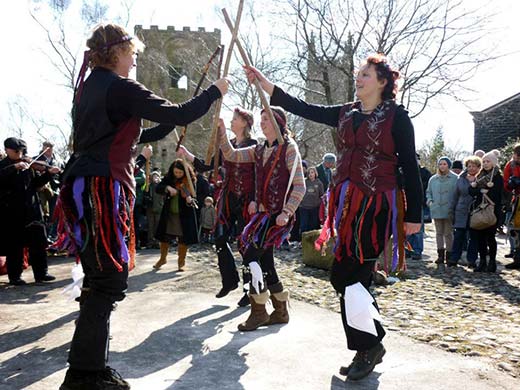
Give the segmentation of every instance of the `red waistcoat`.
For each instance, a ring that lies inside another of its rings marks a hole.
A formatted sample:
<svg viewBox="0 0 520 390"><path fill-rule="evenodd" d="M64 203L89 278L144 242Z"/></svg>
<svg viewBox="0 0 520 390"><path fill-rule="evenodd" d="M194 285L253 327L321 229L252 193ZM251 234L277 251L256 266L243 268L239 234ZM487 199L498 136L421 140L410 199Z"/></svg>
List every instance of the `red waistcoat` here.
<svg viewBox="0 0 520 390"><path fill-rule="evenodd" d="M255 176L255 163L234 163L224 159L223 167L224 166L226 174L226 181L224 187L230 192L234 193L239 198L245 195L252 194L254 190ZM247 143L236 145L236 140L232 140L231 143L236 148L245 147L256 144L256 140L249 140Z"/></svg>
<svg viewBox="0 0 520 390"><path fill-rule="evenodd" d="M354 112L359 111L359 102L349 104L342 108L339 119L338 130L338 152L337 167L334 176L334 183L338 184L350 179L366 195L371 195L396 188L397 159L393 137L391 132L395 113L397 107L394 101L388 100L379 105L362 123L355 132L353 126Z"/></svg>
<svg viewBox="0 0 520 390"><path fill-rule="evenodd" d="M282 145L275 145L270 156L264 166L263 157L265 150L265 145L258 145L255 150L256 195L256 200L259 206L262 204L267 212L274 214L281 211L284 205L284 200L289 180L290 174L286 162L286 155L288 144L288 140Z"/></svg>

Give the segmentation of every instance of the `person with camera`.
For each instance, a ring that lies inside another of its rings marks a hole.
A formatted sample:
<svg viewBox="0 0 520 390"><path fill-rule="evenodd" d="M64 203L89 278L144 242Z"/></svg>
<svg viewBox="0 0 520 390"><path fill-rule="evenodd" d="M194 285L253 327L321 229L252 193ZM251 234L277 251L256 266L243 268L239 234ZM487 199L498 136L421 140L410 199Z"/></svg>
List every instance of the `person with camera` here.
<svg viewBox="0 0 520 390"><path fill-rule="evenodd" d="M512 246L513 262L505 265L505 268L510 269L520 269L520 244L519 240L520 236L520 213L519 209L520 205L519 203L520 187L520 143L516 143L513 148L513 157L506 165L504 169L504 187L505 191L513 193L512 204L512 214L509 225L510 233L509 233L513 239L514 245Z"/></svg>

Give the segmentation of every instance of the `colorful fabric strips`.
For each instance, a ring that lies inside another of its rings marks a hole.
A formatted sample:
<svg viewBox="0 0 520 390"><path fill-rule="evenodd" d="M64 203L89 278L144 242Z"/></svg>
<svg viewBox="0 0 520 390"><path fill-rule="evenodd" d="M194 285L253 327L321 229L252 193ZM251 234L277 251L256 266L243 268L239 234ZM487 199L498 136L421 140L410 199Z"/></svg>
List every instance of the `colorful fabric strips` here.
<svg viewBox="0 0 520 390"><path fill-rule="evenodd" d="M125 191L124 187L119 182L109 177L77 177L72 181L65 184L61 190L55 210L54 218L58 219L58 240L54 247L61 250L66 250L70 253L79 257L87 245L94 245L94 250L99 269L115 269L122 271L122 264L127 262L131 270L135 265L135 236L133 218L133 209L134 197L130 191Z"/></svg>
<svg viewBox="0 0 520 390"><path fill-rule="evenodd" d="M404 225L405 199L402 191L397 189L371 195L366 195L351 181L347 180L332 189L329 194L329 213L320 235L314 244L318 251L330 238L337 234L334 250L335 256L338 261L343 261L344 257L356 259L361 263L368 259L375 259L384 251L384 268L386 272L406 269L404 250L405 240ZM392 236L392 249L391 264L386 252L389 242Z"/></svg>

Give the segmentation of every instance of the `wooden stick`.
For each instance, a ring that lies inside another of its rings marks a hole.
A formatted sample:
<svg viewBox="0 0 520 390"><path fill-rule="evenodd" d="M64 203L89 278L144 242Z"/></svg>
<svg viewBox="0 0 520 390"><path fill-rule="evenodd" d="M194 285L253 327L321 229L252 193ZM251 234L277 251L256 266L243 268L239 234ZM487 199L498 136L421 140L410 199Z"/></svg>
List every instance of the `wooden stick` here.
<svg viewBox="0 0 520 390"><path fill-rule="evenodd" d="M216 102L214 118L213 124L212 131L208 148L205 161L206 165L209 165L213 154L217 155L218 153L214 153L215 148L215 144L217 151L219 150L218 139L218 123L220 118L220 114L222 105L222 98ZM225 60L223 73L222 77L226 77L228 74L231 60L233 52L233 47L237 38L238 30L241 18L243 7L244 0L240 0L237 12L235 23L235 28L231 30L232 35L231 40Z"/></svg>
<svg viewBox="0 0 520 390"><path fill-rule="evenodd" d="M278 125L275 119L272 111L258 80L255 77L254 83L260 98L262 105L264 109L267 113L275 131L276 135L279 145L283 144L284 140L282 136ZM251 66L249 59L238 37L236 37L235 40L236 45L246 66ZM226 9L222 9L223 14L227 25L231 32L235 32L234 31L233 25L229 16Z"/></svg>
<svg viewBox="0 0 520 390"><path fill-rule="evenodd" d="M215 134L215 142L214 142L216 153L214 153L214 159L213 157L214 165L213 175L216 185L218 176L220 160L219 136L218 131L219 116L214 117L213 129L216 129ZM223 59L223 51L222 49L220 59L217 70L217 76L220 80L221 76L221 70Z"/></svg>
<svg viewBox="0 0 520 390"><path fill-rule="evenodd" d="M187 161L186 160L184 156L182 156L181 159L184 167L185 173L187 180L190 194L193 199L196 200L196 193L194 185L191 177L190 172ZM180 139L178 133L176 129L174 129L175 134L178 140Z"/></svg>

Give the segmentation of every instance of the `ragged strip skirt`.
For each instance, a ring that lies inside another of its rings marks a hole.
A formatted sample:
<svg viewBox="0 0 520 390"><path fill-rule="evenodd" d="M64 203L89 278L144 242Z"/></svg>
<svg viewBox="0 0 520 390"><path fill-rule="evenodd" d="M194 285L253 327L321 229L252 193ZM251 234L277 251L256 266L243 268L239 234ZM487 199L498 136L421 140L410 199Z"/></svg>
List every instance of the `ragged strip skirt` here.
<svg viewBox="0 0 520 390"><path fill-rule="evenodd" d="M128 263L128 269L132 269L135 264L135 235L133 217L134 195L118 181L108 177L76 177L66 182L62 188L56 205L54 217L58 222L58 240L55 246L61 250L65 250L78 257L89 242L94 245L94 252L99 270L123 271L123 263Z"/></svg>

